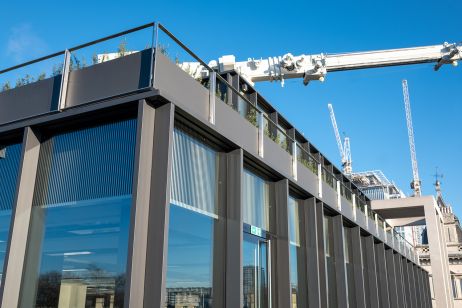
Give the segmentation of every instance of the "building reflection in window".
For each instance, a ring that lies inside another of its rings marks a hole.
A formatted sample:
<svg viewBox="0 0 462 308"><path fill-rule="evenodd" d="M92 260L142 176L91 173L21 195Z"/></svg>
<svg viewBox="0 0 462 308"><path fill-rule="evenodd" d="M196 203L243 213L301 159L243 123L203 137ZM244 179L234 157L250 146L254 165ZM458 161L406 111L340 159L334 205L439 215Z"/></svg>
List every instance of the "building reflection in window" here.
<svg viewBox="0 0 462 308"><path fill-rule="evenodd" d="M307 278L305 274L306 273L305 254L305 248L302 243L300 230L304 230L304 223L303 225L301 206L297 200L289 196L288 209L289 224L290 272L291 293L292 305L293 308L302 307L307 307L308 303L307 298Z"/></svg>
<svg viewBox="0 0 462 308"><path fill-rule="evenodd" d="M216 224L219 218L218 213L218 155L215 150L192 135L176 127L174 133L169 228L167 274L166 284L167 288L165 307L186 307L205 308L212 307L213 267L213 247Z"/></svg>
<svg viewBox="0 0 462 308"><path fill-rule="evenodd" d="M130 211L132 200L132 182L136 129L136 120L127 120L85 129L48 136L42 141L33 203L25 273L23 279L21 307L123 307L129 231Z"/></svg>
<svg viewBox="0 0 462 308"><path fill-rule="evenodd" d="M11 223L12 209L13 209L18 175L21 156L21 144L14 144L7 146L0 146L0 174L2 178L0 188L0 283L3 278L3 267L5 259Z"/></svg>

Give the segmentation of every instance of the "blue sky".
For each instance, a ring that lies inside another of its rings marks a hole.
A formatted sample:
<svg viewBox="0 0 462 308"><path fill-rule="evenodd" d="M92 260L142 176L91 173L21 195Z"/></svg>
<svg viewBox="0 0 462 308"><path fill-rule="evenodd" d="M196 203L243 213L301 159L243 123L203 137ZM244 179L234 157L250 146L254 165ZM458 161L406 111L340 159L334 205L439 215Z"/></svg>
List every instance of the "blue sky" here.
<svg viewBox="0 0 462 308"><path fill-rule="evenodd" d="M159 20L200 56L207 61L225 54L234 54L239 58L276 56L289 52L294 54L323 52L330 53L416 46L462 41L461 1L392 1L379 2L363 1L298 1L286 2L264 1L237 1L228 3L217 1L126 1L119 5L112 1L72 1L56 3L34 1L8 2L0 12L0 68L6 67L154 20ZM324 84L313 82L306 88L300 80L287 81L283 89L279 83L258 84L257 88L276 108L332 161L339 162L339 156L327 109L327 102L333 103L341 132L345 132L351 139L354 171L380 169L406 192L410 193L409 183L412 175L401 85L401 79L408 79L411 99L418 160L424 195L434 193L433 184L436 165L444 176L442 185L446 200L452 204L458 214L462 215L462 199L458 177L462 172L461 162L462 140L459 135L462 130L462 96L461 92L462 68L444 67L438 72L433 72L431 64L425 65L334 73L329 74Z"/></svg>

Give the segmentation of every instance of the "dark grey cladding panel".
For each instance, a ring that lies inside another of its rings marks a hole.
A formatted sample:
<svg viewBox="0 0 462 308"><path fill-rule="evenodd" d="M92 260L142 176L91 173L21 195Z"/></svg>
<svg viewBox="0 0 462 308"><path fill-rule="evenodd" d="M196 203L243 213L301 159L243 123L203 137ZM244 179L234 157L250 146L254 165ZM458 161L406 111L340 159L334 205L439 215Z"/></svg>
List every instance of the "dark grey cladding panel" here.
<svg viewBox="0 0 462 308"><path fill-rule="evenodd" d="M284 175L290 179L292 179L291 172L292 166L292 159L290 154L284 150L281 146L265 135L263 136L264 152L264 156L263 160L266 164L270 166L280 173Z"/></svg>
<svg viewBox="0 0 462 308"><path fill-rule="evenodd" d="M337 209L338 200L336 191L327 184L324 182L322 182L322 201L326 204L331 208L333 209Z"/></svg>
<svg viewBox="0 0 462 308"><path fill-rule="evenodd" d="M297 161L297 184L301 186L301 187L317 197L319 194L319 181L317 176L306 167L304 165Z"/></svg>
<svg viewBox="0 0 462 308"><path fill-rule="evenodd" d="M257 155L258 139L258 133L257 128L221 100L217 99L216 102L216 123L215 127L216 131L225 136L230 140L240 146L248 152L256 156Z"/></svg>
<svg viewBox="0 0 462 308"><path fill-rule="evenodd" d="M66 102L66 107L71 107L131 92L149 86L152 55L152 49L146 49L146 50L116 59L77 70L71 71L69 77L68 88Z"/></svg>
<svg viewBox="0 0 462 308"><path fill-rule="evenodd" d="M61 80L61 75L60 75L16 88L2 92L0 92L0 125L9 122L17 121L18 120L47 113L53 110L57 110Z"/></svg>
<svg viewBox="0 0 462 308"><path fill-rule="evenodd" d="M161 94L182 109L201 119L206 121L208 120L209 100L209 91L195 80L189 75L174 64L167 57L161 53L157 53L155 63L154 88L160 90Z"/></svg>

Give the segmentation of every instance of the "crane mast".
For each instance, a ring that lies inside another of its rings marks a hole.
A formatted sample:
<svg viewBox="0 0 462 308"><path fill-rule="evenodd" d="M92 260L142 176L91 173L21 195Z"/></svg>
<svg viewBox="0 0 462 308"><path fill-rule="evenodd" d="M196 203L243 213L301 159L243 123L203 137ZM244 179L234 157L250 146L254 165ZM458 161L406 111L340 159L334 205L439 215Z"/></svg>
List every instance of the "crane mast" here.
<svg viewBox="0 0 462 308"><path fill-rule="evenodd" d="M351 157L350 142L348 137L345 137L343 145L339 132L338 127L336 120L335 115L332 104L329 103L328 106L329 111L331 120L335 135L341 159L343 170L346 175L351 175L352 171L352 162Z"/></svg>
<svg viewBox="0 0 462 308"><path fill-rule="evenodd" d="M421 182L419 177L417 161L416 154L414 136L412 118L410 102L409 95L407 80L403 80L402 83L404 100L406 116L406 119L408 134L410 150L412 166L413 176L413 180L411 183L411 187L414 191L414 196L421 196Z"/></svg>

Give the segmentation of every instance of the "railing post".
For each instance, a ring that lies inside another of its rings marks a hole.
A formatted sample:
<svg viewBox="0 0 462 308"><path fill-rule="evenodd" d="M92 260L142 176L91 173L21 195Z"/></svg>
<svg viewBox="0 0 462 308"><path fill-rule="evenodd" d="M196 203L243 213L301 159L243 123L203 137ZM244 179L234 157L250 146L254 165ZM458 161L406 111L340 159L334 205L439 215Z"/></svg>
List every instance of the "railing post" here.
<svg viewBox="0 0 462 308"><path fill-rule="evenodd" d="M323 197L322 188L322 168L321 163L318 163L318 186L319 184L318 191L319 191L318 194L319 198L321 198Z"/></svg>
<svg viewBox="0 0 462 308"><path fill-rule="evenodd" d="M356 201L356 194L353 194L352 192L352 196L353 212L353 217L356 222L357 218L357 212L356 208L357 210Z"/></svg>
<svg viewBox="0 0 462 308"><path fill-rule="evenodd" d="M297 179L297 174L298 176L297 169L297 151L298 151L297 147L297 143L298 142L294 141L292 143L292 171L293 177L296 181Z"/></svg>
<svg viewBox="0 0 462 308"><path fill-rule="evenodd" d="M369 207L367 203L366 203L364 207L365 214L366 218L365 221L366 219L366 225L368 229L369 227Z"/></svg>
<svg viewBox="0 0 462 308"><path fill-rule="evenodd" d="M264 144L263 140L264 140L263 114L262 112L258 112L258 155L263 158L264 156Z"/></svg>
<svg viewBox="0 0 462 308"><path fill-rule="evenodd" d="M68 84L70 68L70 63L71 53L67 48L64 54L64 60L62 72L60 91L59 97L58 110L61 111L66 108L66 103Z"/></svg>
<svg viewBox="0 0 462 308"><path fill-rule="evenodd" d="M377 213L374 213L374 217L375 225L376 234L378 235L378 229L379 231L378 222L378 217Z"/></svg>
<svg viewBox="0 0 462 308"><path fill-rule="evenodd" d="M214 71L210 72L209 81L209 122L214 125L215 123L215 114L216 94L216 73L217 72Z"/></svg>
<svg viewBox="0 0 462 308"><path fill-rule="evenodd" d="M340 212L341 210L341 192L340 181L337 180L336 182L337 192L337 207Z"/></svg>

